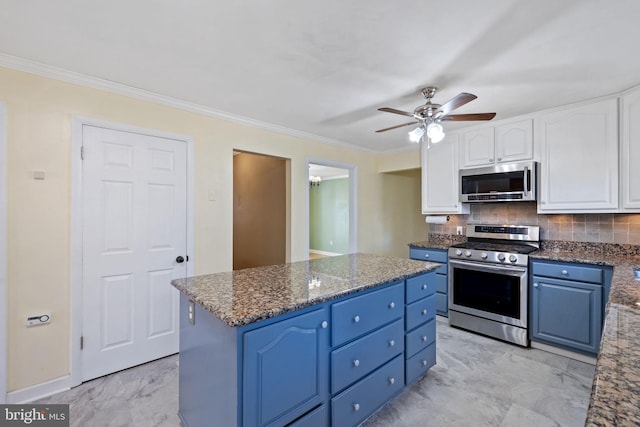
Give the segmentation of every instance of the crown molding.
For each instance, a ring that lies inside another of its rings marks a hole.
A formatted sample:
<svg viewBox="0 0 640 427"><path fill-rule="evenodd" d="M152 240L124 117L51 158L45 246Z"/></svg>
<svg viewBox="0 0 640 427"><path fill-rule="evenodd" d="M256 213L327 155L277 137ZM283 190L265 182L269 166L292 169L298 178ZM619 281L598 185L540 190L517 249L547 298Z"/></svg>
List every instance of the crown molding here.
<svg viewBox="0 0 640 427"><path fill-rule="evenodd" d="M87 87L136 99L170 107L251 127L286 135L311 141L374 154L383 154L383 151L369 149L343 141L324 137L310 133L221 111L210 107L159 94L139 88L75 72L49 65L10 55L0 52L0 66L26 72L37 75Z"/></svg>

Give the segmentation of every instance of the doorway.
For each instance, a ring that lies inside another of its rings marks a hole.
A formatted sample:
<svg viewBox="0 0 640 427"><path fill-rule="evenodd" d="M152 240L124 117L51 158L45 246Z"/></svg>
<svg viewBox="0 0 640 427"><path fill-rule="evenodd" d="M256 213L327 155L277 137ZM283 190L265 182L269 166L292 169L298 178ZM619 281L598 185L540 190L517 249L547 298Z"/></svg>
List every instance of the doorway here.
<svg viewBox="0 0 640 427"><path fill-rule="evenodd" d="M355 166L341 163L318 160L309 160L307 164L308 174L308 219L309 259L330 256L334 256L356 252L356 211L355 207L356 193Z"/></svg>
<svg viewBox="0 0 640 427"><path fill-rule="evenodd" d="M289 194L289 159L248 152L234 151L233 160L233 270L260 266L286 263L289 259L288 238L289 210L288 206Z"/></svg>

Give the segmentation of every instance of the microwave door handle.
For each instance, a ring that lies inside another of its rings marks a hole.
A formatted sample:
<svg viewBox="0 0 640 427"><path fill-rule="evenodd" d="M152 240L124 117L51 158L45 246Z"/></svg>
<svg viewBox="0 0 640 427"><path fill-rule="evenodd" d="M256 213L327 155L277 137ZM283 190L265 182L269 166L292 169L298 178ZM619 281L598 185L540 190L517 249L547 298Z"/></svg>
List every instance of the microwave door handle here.
<svg viewBox="0 0 640 427"><path fill-rule="evenodd" d="M529 170L527 166L524 166L524 196L528 196L527 195L530 190L529 185L529 178L530 180L529 174Z"/></svg>

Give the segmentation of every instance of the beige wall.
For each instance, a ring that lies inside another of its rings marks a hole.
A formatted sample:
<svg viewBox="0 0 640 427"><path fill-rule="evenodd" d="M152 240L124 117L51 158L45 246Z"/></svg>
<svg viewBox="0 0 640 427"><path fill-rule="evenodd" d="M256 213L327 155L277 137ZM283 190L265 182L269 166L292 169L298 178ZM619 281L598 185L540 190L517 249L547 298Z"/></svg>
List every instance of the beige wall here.
<svg viewBox="0 0 640 427"><path fill-rule="evenodd" d="M308 141L63 82L0 67L0 100L7 102L8 216L8 391L13 391L67 375L70 371L69 339L70 335L71 167L71 134L72 116L78 115L194 137L195 153L195 272L199 274L230 270L232 266L232 206L233 149L290 158L291 174L290 202L291 210L290 252L292 261L307 259L306 212L306 157L356 164L358 180L358 251L407 257L406 243L414 239L406 229L407 216L415 216L419 210L419 200L406 205L403 195L415 197L414 191L405 190L406 183L416 180L392 177L377 173L380 158L367 153ZM24 324L26 315L51 310L54 320L50 325L27 329ZM45 181L31 179L35 169L47 172ZM414 203L418 210L400 215L398 211ZM216 199L210 202L208 196L211 189Z"/></svg>

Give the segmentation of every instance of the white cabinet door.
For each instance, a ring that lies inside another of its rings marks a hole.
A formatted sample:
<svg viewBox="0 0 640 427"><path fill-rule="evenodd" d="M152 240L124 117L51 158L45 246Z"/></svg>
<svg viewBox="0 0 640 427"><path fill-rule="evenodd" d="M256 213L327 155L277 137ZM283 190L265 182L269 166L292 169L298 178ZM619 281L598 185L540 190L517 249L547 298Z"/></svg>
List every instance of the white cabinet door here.
<svg viewBox="0 0 640 427"><path fill-rule="evenodd" d="M622 96L622 128L620 173L621 185L621 193L622 197L621 206L625 211L640 211L640 89Z"/></svg>
<svg viewBox="0 0 640 427"><path fill-rule="evenodd" d="M458 176L458 134L448 133L444 140L428 148L426 143L422 143L422 208L423 214L449 214L468 213L469 209L467 204L459 203Z"/></svg>
<svg viewBox="0 0 640 427"><path fill-rule="evenodd" d="M462 168L485 166L493 164L495 160L494 154L495 152L494 127L486 127L462 133L461 136Z"/></svg>
<svg viewBox="0 0 640 427"><path fill-rule="evenodd" d="M521 121L495 126L495 157L496 163L502 163L526 160L531 160L533 157L533 125L532 120L525 120Z"/></svg>
<svg viewBox="0 0 640 427"><path fill-rule="evenodd" d="M538 208L539 213L580 212L615 212L618 207L618 121L617 99L609 99L542 115L536 122L536 143L540 143L541 149L540 182Z"/></svg>

